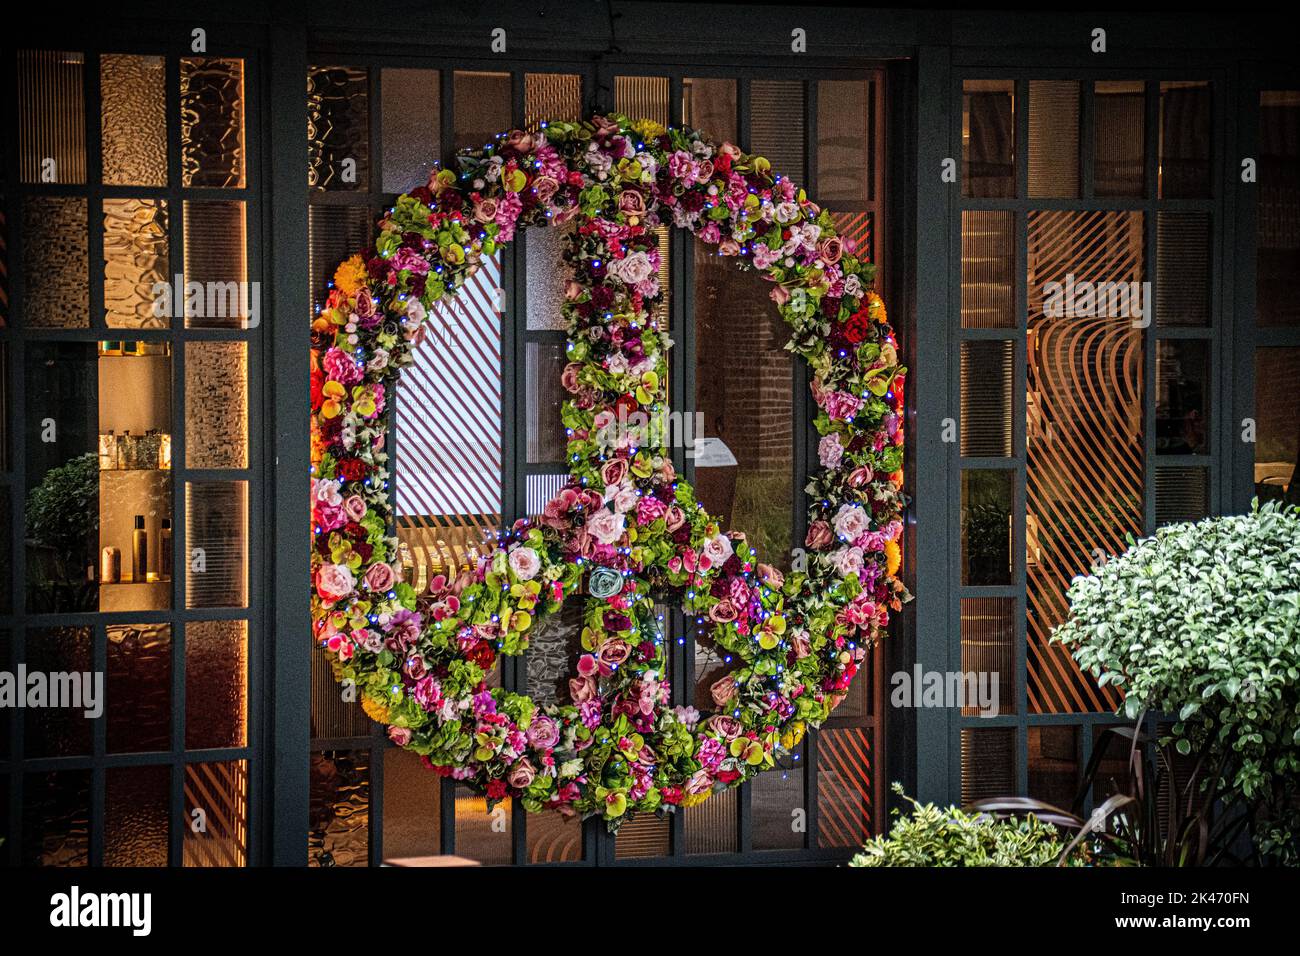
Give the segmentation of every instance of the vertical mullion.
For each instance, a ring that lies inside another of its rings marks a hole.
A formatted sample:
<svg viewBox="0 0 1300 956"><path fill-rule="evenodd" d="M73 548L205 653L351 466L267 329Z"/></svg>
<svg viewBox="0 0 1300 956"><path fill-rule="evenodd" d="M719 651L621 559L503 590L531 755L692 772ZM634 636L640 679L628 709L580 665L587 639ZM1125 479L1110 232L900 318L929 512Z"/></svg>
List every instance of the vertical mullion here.
<svg viewBox="0 0 1300 956"><path fill-rule="evenodd" d="M807 495L803 492L810 474L810 461L815 461L817 436L814 422L816 413L816 404L810 401L810 370L807 362L795 361L792 365L792 405L794 446L792 457L792 487L793 491L792 542L803 541L807 531ZM808 196L818 196L818 81L814 78L804 82L805 121L804 166L803 175ZM803 755L804 848L817 846L816 780L818 731L805 735ZM866 679L866 675L859 675L858 680Z"/></svg>
<svg viewBox="0 0 1300 956"><path fill-rule="evenodd" d="M1016 722L1015 767L1017 793L1028 793L1027 728L1027 618L1029 611L1027 580L1028 466L1027 383L1028 346L1028 211L1016 211L1014 215L1014 239L1015 279L1014 302L1017 330L1015 373L1013 451L1020 451L1013 478L1012 580L1017 596L1015 643L1016 679L1020 688L1017 692L1018 701L1026 703L1017 708ZM1029 80L1022 77L1015 82L1015 137L1016 195L1022 199L1029 197Z"/></svg>
<svg viewBox="0 0 1300 956"><path fill-rule="evenodd" d="M1158 209L1159 205L1160 82L1152 80L1146 83L1145 132L1147 147L1144 156L1146 164L1147 192L1143 202L1144 260L1145 281L1150 282L1150 301L1145 303L1151 320L1142 331L1143 343L1143 410L1142 419L1144 459L1143 514L1143 534L1153 533L1156 523L1155 480L1155 354L1157 346L1155 311L1155 301L1160 292L1156 271Z"/></svg>
<svg viewBox="0 0 1300 956"><path fill-rule="evenodd" d="M106 835L106 775L105 762L107 719L102 715L92 723L91 732L92 743L91 752L92 775L91 790L89 861L91 866L102 866L104 862ZM96 622L90 629L92 672L99 674L107 674L106 627L102 622Z"/></svg>
<svg viewBox="0 0 1300 956"><path fill-rule="evenodd" d="M1080 197L1084 199L1093 199L1095 195L1095 156L1096 130L1095 126L1096 112L1095 80L1080 80L1081 107L1080 112Z"/></svg>
<svg viewBox="0 0 1300 956"><path fill-rule="evenodd" d="M103 210L102 158L100 92L100 58L97 52L87 51L84 55L83 73L85 102L85 156L88 239L87 251L88 297L89 309L88 324L91 329L105 328L104 305Z"/></svg>

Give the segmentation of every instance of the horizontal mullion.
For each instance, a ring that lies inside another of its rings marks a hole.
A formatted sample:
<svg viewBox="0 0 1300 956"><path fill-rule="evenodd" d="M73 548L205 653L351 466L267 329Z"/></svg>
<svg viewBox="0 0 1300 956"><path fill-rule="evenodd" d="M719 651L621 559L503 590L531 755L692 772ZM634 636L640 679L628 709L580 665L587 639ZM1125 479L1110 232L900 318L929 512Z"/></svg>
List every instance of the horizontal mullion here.
<svg viewBox="0 0 1300 956"><path fill-rule="evenodd" d="M308 205L329 205L375 207L391 205L391 200L386 198L387 194L362 190L323 190L303 185L308 197Z"/></svg>
<svg viewBox="0 0 1300 956"><path fill-rule="evenodd" d="M978 327L962 327L957 330L961 340L982 341L1007 341L1014 342L1024 339L1026 332L1026 326L1022 324L1017 326L1009 326L992 328Z"/></svg>
<svg viewBox="0 0 1300 956"><path fill-rule="evenodd" d="M1157 467L1164 466L1197 467L1208 467L1216 464L1215 456L1204 454L1167 454L1156 451L1152 458L1153 462Z"/></svg>
<svg viewBox="0 0 1300 956"><path fill-rule="evenodd" d="M47 757L25 757L20 761L11 761L11 767L16 772L39 772L101 768L106 769L149 766L170 766L252 759L254 747L249 746L230 748L217 748L206 750L189 750L153 751L125 753L106 753L99 756L88 755L78 755Z"/></svg>
<svg viewBox="0 0 1300 956"><path fill-rule="evenodd" d="M232 608L213 608L156 609L133 611L102 611L41 613L37 612L19 613L0 616L0 627L11 627L23 622L29 629L64 627L89 627L102 622L107 626L120 625L169 624L181 622L198 622L218 620L247 620L254 616L248 607Z"/></svg>
<svg viewBox="0 0 1300 956"><path fill-rule="evenodd" d="M179 480L192 482L199 481L256 481L258 476L254 469L246 468L221 469L215 468L174 468Z"/></svg>
<svg viewBox="0 0 1300 956"><path fill-rule="evenodd" d="M1013 470L1024 464L1024 458L1017 456L1008 457L961 457L959 460L961 469L1000 470Z"/></svg>
<svg viewBox="0 0 1300 956"><path fill-rule="evenodd" d="M1198 199L1140 199L1128 197L1060 198L1051 197L995 198L962 197L959 201L959 211L1007 211L1020 212L1043 211L1132 211L1149 213L1153 212L1200 211L1214 212L1219 208L1218 201L1212 198Z"/></svg>
<svg viewBox="0 0 1300 956"><path fill-rule="evenodd" d="M958 590L958 599L977 598L1021 598L1024 594L1024 588L1014 584L1006 585L961 585Z"/></svg>

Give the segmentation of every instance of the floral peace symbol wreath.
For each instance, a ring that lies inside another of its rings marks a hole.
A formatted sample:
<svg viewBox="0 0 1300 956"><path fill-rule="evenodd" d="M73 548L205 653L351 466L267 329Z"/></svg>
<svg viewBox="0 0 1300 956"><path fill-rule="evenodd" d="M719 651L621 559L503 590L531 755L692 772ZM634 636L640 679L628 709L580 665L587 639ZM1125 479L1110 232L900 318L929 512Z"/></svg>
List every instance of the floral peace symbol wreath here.
<svg viewBox="0 0 1300 956"><path fill-rule="evenodd" d="M599 114L584 123L552 122L537 132L507 132L398 199L382 220L374 247L341 263L312 326L313 627L338 679L353 682L367 715L386 724L392 741L423 756L426 766L480 790L492 801L513 797L528 810L602 816L611 832L635 813L691 806L770 767L841 701L865 654L910 595L897 576L901 560L904 375L883 303L872 289L873 268L836 234L830 216L765 160L687 129ZM434 578L422 594L403 580L390 496L385 407L402 367L411 363L436 304L452 298L481 264L523 228L566 224L568 363L562 377L570 479L536 520L519 520L474 567ZM667 333L657 319L660 225L679 227L772 283L770 297L793 333L787 348L810 366L821 470L809 481L806 570L786 574L758 561L742 533L722 529L676 472L655 428L666 412ZM566 703L541 705L525 694L490 687L486 678L501 656L522 654L534 629L565 600L583 599L581 647ZM653 605L668 594L733 668L710 688L716 713L670 704L665 639Z"/></svg>

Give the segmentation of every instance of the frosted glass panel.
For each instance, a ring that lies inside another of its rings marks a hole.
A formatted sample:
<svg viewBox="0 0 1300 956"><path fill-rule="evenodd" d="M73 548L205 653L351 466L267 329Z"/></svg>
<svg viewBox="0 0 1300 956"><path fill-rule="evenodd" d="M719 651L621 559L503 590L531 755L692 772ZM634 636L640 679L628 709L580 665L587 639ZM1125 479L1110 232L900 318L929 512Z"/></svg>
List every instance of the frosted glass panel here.
<svg viewBox="0 0 1300 956"><path fill-rule="evenodd" d="M242 188L245 182L244 127L244 91L243 60L237 59L197 57L180 59L181 150L182 184L187 187Z"/></svg>
<svg viewBox="0 0 1300 956"><path fill-rule="evenodd" d="M185 658L186 704L185 745L187 749L241 747L247 744L248 627L246 620L190 622L186 627Z"/></svg>
<svg viewBox="0 0 1300 956"><path fill-rule="evenodd" d="M79 52L40 50L19 50L18 54L19 150L20 181L27 183L82 184L86 182L85 110L84 101L84 55Z"/></svg>
<svg viewBox="0 0 1300 956"><path fill-rule="evenodd" d="M104 836L104 865L109 866L166 866L168 862L168 813L170 782L170 768L163 766L111 768L106 773Z"/></svg>
<svg viewBox="0 0 1300 956"><path fill-rule="evenodd" d="M171 309L165 300L160 301L154 292L159 285L166 286L172 283L169 265L168 206L165 199L104 198L103 202L104 214L104 298L105 322L108 327L136 329L165 328L169 325Z"/></svg>
<svg viewBox="0 0 1300 956"><path fill-rule="evenodd" d="M383 69L381 74L383 191L393 193L403 193L427 181L434 162L440 155L440 79L438 71L419 69Z"/></svg>
<svg viewBox="0 0 1300 956"><path fill-rule="evenodd" d="M88 227L87 200L76 197L29 196L23 199L23 230L24 320L30 328L89 328Z"/></svg>
<svg viewBox="0 0 1300 956"><path fill-rule="evenodd" d="M247 532L247 481L212 481L186 484L186 506L188 545L189 550L186 585L187 607L195 608L247 606L248 553Z"/></svg>
<svg viewBox="0 0 1300 956"><path fill-rule="evenodd" d="M104 184L142 186L163 186L167 185L166 82L164 57L120 54L103 54L100 59L101 87L101 123Z"/></svg>

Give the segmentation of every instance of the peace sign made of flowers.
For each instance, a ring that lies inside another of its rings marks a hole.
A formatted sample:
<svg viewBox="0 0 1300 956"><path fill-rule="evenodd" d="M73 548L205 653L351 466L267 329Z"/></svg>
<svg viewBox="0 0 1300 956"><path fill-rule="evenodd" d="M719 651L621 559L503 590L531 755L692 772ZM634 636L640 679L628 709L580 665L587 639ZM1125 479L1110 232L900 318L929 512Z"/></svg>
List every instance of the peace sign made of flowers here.
<svg viewBox="0 0 1300 956"><path fill-rule="evenodd" d="M872 290L873 269L837 236L830 217L762 158L688 130L612 114L503 134L400 198L381 221L375 247L342 263L313 325L313 626L339 680L352 681L367 712L397 744L422 755L428 768L482 790L490 801L513 797L529 810L603 816L611 832L636 812L691 806L770 767L841 701L862 659L909 595L898 577L902 528L903 370L882 301ZM389 488L385 406L402 367L411 363L435 304L455 295L484 259L512 240L518 228L575 223L566 241L567 360L562 379L570 478L537 520L518 521L474 567L435 577L422 594L403 581ZM678 226L773 283L770 297L793 333L787 347L810 366L821 470L810 480L806 568L786 575L756 559L743 534L724 530L677 475L656 427L666 413L667 333L655 316L660 295L657 226ZM502 655L521 655L538 623L578 593L585 595L580 655L565 703L543 705L524 694L489 686L487 677ZM665 594L675 598L734 668L711 687L715 714L671 704L664 643L654 601Z"/></svg>

